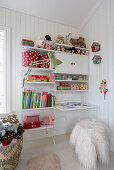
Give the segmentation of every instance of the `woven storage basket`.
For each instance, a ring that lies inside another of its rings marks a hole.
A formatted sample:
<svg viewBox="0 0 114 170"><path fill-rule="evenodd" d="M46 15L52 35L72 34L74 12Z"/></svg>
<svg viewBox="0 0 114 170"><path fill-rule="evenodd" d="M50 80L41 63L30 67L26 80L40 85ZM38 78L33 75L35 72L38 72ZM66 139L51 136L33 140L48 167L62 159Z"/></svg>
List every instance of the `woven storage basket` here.
<svg viewBox="0 0 114 170"><path fill-rule="evenodd" d="M23 142L23 137L21 137L16 143L5 146L0 147L0 170L13 170L17 167L19 160L20 154L22 150Z"/></svg>

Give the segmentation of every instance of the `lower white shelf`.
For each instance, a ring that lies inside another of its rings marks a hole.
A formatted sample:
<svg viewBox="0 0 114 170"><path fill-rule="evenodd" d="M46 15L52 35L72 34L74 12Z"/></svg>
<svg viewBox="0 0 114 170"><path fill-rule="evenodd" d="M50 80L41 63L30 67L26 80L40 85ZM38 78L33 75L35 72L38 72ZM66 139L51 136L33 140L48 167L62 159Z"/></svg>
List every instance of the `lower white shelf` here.
<svg viewBox="0 0 114 170"><path fill-rule="evenodd" d="M89 90L55 90L55 92L87 92Z"/></svg>
<svg viewBox="0 0 114 170"><path fill-rule="evenodd" d="M42 126L38 128L26 129L25 128L25 132L28 132L36 130L44 130L48 129L55 128L55 125L49 125L45 126Z"/></svg>
<svg viewBox="0 0 114 170"><path fill-rule="evenodd" d="M22 109L22 111L27 111L32 110L30 111L39 110L44 110L51 109L55 109L57 107L41 107L43 108L39 108L27 109Z"/></svg>

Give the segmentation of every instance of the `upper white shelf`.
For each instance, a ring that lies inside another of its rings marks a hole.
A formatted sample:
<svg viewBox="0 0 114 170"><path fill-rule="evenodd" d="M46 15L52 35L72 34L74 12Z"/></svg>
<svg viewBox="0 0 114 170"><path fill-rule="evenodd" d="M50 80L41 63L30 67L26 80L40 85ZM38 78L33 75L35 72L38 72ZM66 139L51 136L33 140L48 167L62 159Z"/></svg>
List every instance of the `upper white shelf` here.
<svg viewBox="0 0 114 170"><path fill-rule="evenodd" d="M43 52L55 52L55 50L51 50L39 48L27 46L22 46L22 49L25 50L29 49L32 50L37 50Z"/></svg>
<svg viewBox="0 0 114 170"><path fill-rule="evenodd" d="M37 50L43 53L47 52L51 52L64 54L71 55L81 55L79 54L71 53L63 52L55 50L51 50L40 48L33 47L27 46L22 46L22 49L25 50L29 49L30 50ZM55 43L54 46L55 49L57 46L62 46L67 48L68 49L73 48L71 47L75 47L77 49L82 49L88 51L90 50L86 48L82 48L74 46L70 46L68 45Z"/></svg>
<svg viewBox="0 0 114 170"><path fill-rule="evenodd" d="M89 51L89 49L85 48L77 47L79 46L74 46L63 44L56 43L55 42L54 47L61 46L68 48L76 47L74 48L79 49L83 49L87 51Z"/></svg>

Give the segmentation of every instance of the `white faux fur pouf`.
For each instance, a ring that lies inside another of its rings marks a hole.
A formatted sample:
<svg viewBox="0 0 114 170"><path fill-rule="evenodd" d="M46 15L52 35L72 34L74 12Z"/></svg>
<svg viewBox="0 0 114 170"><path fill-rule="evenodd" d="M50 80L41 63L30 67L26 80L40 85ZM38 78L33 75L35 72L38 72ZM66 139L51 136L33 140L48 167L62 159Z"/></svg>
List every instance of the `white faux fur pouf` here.
<svg viewBox="0 0 114 170"><path fill-rule="evenodd" d="M108 126L104 123L96 120L82 120L78 123L77 123L72 132L70 137L70 141L71 145L75 147L75 151L78 158L80 162L85 168L90 169L95 169L97 164L97 160L103 164L106 165L109 163L110 154L109 147L109 130Z"/></svg>

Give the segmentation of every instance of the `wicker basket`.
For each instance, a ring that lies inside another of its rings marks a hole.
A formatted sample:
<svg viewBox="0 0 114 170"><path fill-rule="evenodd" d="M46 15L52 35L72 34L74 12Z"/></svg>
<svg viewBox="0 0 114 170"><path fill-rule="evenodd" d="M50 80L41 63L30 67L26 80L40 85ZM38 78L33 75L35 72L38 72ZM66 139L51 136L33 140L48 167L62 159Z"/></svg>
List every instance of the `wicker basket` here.
<svg viewBox="0 0 114 170"><path fill-rule="evenodd" d="M0 148L0 170L13 170L17 167L19 160L20 154L22 150L23 142L23 137L21 137L16 143L1 147Z"/></svg>

